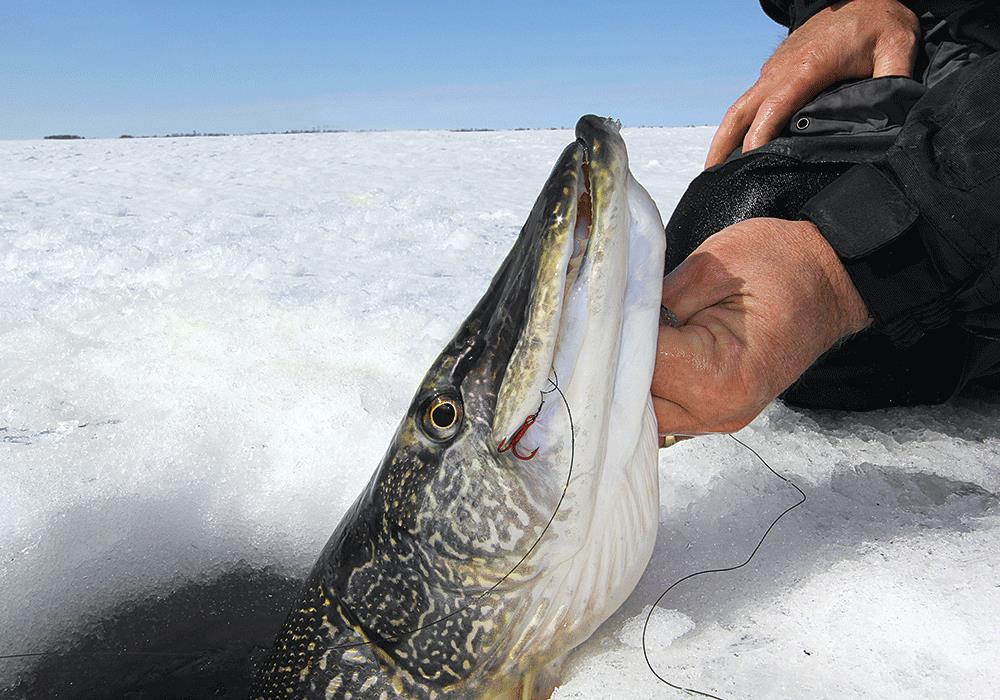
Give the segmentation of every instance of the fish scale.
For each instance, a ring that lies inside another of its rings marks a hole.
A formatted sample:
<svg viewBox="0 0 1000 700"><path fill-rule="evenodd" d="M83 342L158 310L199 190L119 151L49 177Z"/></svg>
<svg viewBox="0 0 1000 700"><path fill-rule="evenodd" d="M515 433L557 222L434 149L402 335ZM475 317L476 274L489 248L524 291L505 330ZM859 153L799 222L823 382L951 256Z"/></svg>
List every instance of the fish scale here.
<svg viewBox="0 0 1000 700"><path fill-rule="evenodd" d="M655 349L664 240L659 214L647 193L632 180L618 122L588 115L577 124L577 140L564 149L515 243L481 300L428 370L375 475L328 541L269 656L257 665L251 698L542 698L550 694L563 659L621 604L634 587L651 554L657 524L656 433L648 390ZM445 426L437 422L435 407L447 406Z"/></svg>

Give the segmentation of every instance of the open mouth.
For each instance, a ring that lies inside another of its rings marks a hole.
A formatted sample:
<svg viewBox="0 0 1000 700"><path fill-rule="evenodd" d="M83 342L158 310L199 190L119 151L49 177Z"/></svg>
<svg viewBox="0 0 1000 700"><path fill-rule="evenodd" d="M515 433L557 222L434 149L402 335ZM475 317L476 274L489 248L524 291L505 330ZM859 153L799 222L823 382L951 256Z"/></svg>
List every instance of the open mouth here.
<svg viewBox="0 0 1000 700"><path fill-rule="evenodd" d="M582 342L586 323L588 287L588 256L594 234L595 201L592 186L592 146L581 138L567 152L555 172L551 191L559 194L544 204L549 217L539 233L537 272L527 303L527 312L518 340L510 357L498 399L494 427L494 436L500 444L521 427L527 417L537 413L541 394L550 388L549 380L571 373L576 350Z"/></svg>
<svg viewBox="0 0 1000 700"><path fill-rule="evenodd" d="M590 171L589 164L585 162L582 166L583 189L577 198L576 211L576 221L574 229L572 242L573 248L567 268L564 286L564 299L568 297L569 293L577 279L586 251L591 232L593 214L590 189Z"/></svg>

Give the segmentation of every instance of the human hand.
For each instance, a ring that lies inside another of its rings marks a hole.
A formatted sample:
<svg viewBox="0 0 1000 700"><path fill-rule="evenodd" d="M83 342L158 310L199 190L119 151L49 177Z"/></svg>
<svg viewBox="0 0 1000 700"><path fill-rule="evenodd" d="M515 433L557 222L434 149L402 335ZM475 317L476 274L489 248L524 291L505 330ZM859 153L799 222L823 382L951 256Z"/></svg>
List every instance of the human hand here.
<svg viewBox="0 0 1000 700"><path fill-rule="evenodd" d="M661 326L652 385L653 400L660 434L694 435L711 432L734 432L749 423L763 408L793 382L827 349L841 338L868 325L868 311L835 252L811 222L758 218L737 223L711 236L663 280L663 304L677 316L680 327Z"/></svg>
<svg viewBox="0 0 1000 700"><path fill-rule="evenodd" d="M722 162L742 142L744 152L763 146L778 135L787 121L821 91L838 81L895 75L912 76L919 25L914 13L896 0L844 0L815 14L785 39L762 68L759 79L727 111L713 139L705 164L707 168Z"/></svg>

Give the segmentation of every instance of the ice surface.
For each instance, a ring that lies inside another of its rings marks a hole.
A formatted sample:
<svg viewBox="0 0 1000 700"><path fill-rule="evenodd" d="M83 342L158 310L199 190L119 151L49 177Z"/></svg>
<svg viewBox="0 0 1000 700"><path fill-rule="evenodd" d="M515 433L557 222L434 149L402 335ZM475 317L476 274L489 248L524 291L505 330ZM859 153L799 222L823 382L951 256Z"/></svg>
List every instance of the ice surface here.
<svg viewBox="0 0 1000 700"><path fill-rule="evenodd" d="M0 592L0 653L42 650L71 641L125 601L144 600L245 567L301 576L372 472L426 367L479 296L514 239L552 163L573 134L567 131L470 133L411 132L116 141L0 142ZM856 415L808 413L774 405L740 436L806 491L809 501L777 527L752 564L739 572L696 578L672 591L652 617L649 653L659 672L674 682L735 698L1000 696L1000 508L1000 405L979 396L939 407ZM795 494L729 438L714 437L684 442L661 453L662 522L653 561L630 600L572 658L556 698L674 697L647 671L636 639L648 606L670 582L695 570L738 563ZM625 129L635 173L667 216L702 162L711 129ZM0 665L0 686L14 683L27 661Z"/></svg>

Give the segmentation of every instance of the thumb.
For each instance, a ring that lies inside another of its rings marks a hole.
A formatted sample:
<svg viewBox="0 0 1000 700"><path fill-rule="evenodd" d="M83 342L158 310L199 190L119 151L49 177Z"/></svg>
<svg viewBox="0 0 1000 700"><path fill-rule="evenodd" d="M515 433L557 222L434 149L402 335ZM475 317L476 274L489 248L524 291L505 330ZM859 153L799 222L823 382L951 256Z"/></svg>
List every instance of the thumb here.
<svg viewBox="0 0 1000 700"><path fill-rule="evenodd" d="M740 291L742 282L717 255L706 248L718 243L718 239L712 236L664 278L662 285L662 304L673 313L682 324L686 323L697 313Z"/></svg>
<svg viewBox="0 0 1000 700"><path fill-rule="evenodd" d="M656 359L651 389L659 434L694 434L705 429L691 408L699 404L699 395L704 385L700 377L708 361L705 354L711 354L711 348L706 345L706 339L697 326L683 326L676 328L661 326L659 330Z"/></svg>

